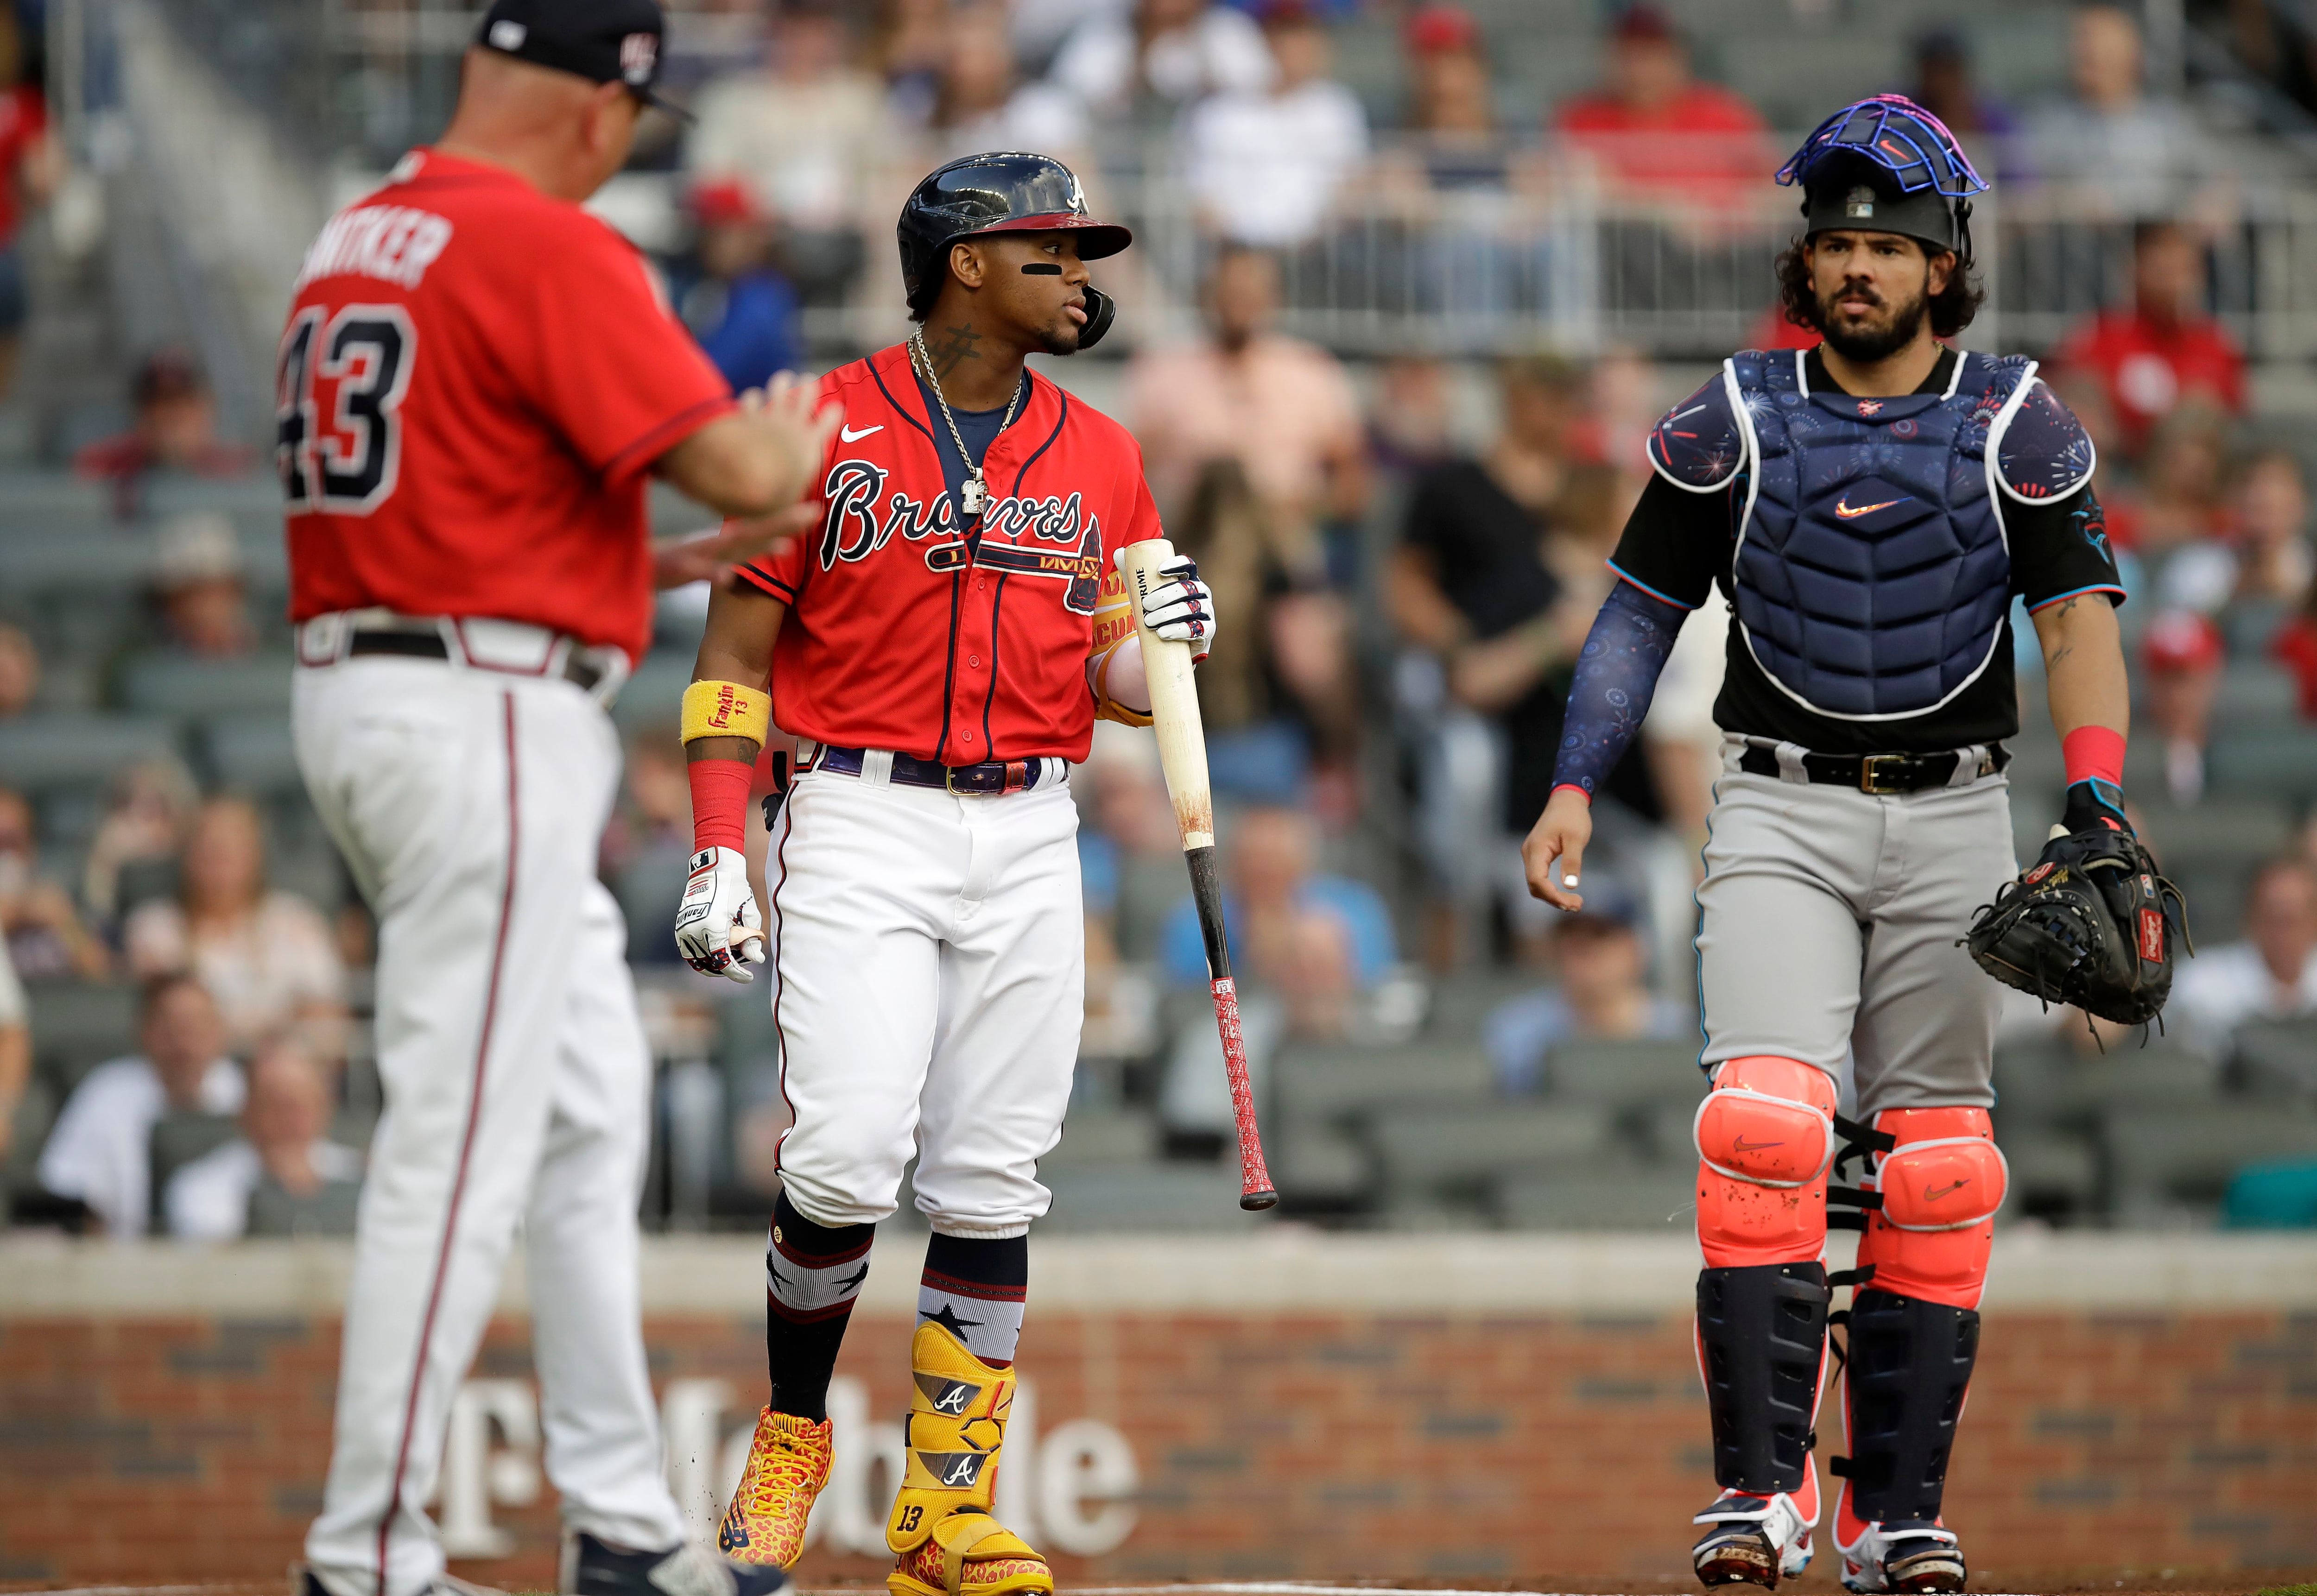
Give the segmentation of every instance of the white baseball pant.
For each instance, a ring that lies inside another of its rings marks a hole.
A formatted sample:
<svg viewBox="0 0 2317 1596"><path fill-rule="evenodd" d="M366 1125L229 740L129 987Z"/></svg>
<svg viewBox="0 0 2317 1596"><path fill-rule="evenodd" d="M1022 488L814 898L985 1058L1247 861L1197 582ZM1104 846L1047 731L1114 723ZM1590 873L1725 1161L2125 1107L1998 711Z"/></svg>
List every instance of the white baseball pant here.
<svg viewBox="0 0 2317 1596"><path fill-rule="evenodd" d="M544 1463L569 1526L640 1549L676 1545L685 1529L661 1472L660 1443L640 1333L636 1208L647 1151L650 1070L615 903L595 877L598 844L621 770L620 745L605 712L575 684L423 660L365 655L298 672L292 709L300 763L316 806L377 914L377 1034L385 1103L362 1194L324 1506L306 1541L309 1565L335 1596L411 1596L442 1572L444 1556L423 1506L435 1485L449 1411L497 1301L503 1267L518 1227L523 1232L535 1359L543 1394Z"/></svg>
<svg viewBox="0 0 2317 1596"><path fill-rule="evenodd" d="M1794 1058L1835 1074L1852 1053L1862 1119L1888 1109L1990 1105L1994 1033L2003 990L1956 945L1975 914L2016 871L2006 779L1999 774L1905 795L1876 796L1834 785L1794 781L1739 771L1731 742L1710 818L1697 946L1706 1064L1762 1054Z"/></svg>
<svg viewBox="0 0 2317 1596"><path fill-rule="evenodd" d="M1041 787L1005 796L971 796L889 783L890 755L870 753L860 776L813 770L797 778L775 825L768 862L776 978L772 1000L783 1048L783 1087L796 1120L780 1146L780 1174L790 1199L805 1217L828 1226L876 1222L891 1214L913 1150L917 1205L944 1235L997 1237L1021 1235L1050 1205L1035 1164L1057 1144L1071 1087L1084 1012L1084 928L1074 807L1056 760Z"/></svg>

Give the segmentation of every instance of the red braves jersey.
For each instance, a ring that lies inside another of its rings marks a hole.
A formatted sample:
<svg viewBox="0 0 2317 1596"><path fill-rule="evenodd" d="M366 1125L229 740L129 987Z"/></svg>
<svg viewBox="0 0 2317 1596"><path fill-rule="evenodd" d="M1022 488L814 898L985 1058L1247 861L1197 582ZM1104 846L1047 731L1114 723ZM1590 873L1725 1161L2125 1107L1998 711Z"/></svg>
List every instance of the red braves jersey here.
<svg viewBox="0 0 2317 1596"><path fill-rule="evenodd" d="M824 459L822 526L741 572L791 607L775 642L771 682L774 718L786 732L836 745L884 749L953 764L1043 756L1084 760L1090 745L1095 704L1086 679L1097 587L1115 549L1161 534L1138 446L1123 427L1033 374L1022 415L993 441L982 464L991 499L979 522L963 523L950 498L933 428L903 344L830 372L821 391L843 407L844 424Z"/></svg>
<svg viewBox="0 0 2317 1596"><path fill-rule="evenodd" d="M652 590L645 471L661 454L732 406L729 387L670 313L642 256L607 225L502 169L423 150L406 159L388 185L332 218L309 254L293 302L277 369L278 461L287 498L292 619L376 605L413 615L488 616L533 623L640 655L649 645Z"/></svg>

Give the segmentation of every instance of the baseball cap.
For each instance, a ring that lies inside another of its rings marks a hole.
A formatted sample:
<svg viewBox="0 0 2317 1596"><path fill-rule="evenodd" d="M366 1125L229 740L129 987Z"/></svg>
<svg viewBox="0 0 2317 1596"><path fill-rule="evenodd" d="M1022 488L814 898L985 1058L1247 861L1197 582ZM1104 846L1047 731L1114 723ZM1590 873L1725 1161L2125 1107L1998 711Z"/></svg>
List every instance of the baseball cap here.
<svg viewBox="0 0 2317 1596"><path fill-rule="evenodd" d="M691 114L655 94L664 52L665 21L658 0L494 0L478 30L478 45L542 67L573 74L595 84L622 83L640 101L688 120Z"/></svg>
<svg viewBox="0 0 2317 1596"><path fill-rule="evenodd" d="M1678 37L1669 16L1646 0L1637 0L1616 17L1610 30L1611 38L1620 41L1675 41Z"/></svg>
<svg viewBox="0 0 2317 1596"><path fill-rule="evenodd" d="M1414 54L1472 51L1481 47L1481 31L1472 15L1459 5L1445 4L1426 4L1411 15L1405 25L1405 47Z"/></svg>

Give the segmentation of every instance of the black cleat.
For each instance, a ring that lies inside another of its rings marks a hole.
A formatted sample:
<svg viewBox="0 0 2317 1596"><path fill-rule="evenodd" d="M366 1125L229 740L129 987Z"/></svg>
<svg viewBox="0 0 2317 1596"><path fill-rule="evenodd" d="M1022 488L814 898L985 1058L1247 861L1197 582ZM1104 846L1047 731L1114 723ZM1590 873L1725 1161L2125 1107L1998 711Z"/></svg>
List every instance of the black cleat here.
<svg viewBox="0 0 2317 1596"><path fill-rule="evenodd" d="M565 1547L559 1587L564 1596L773 1596L788 1586L788 1574L778 1567L734 1563L689 1540L671 1549L641 1551L613 1545L585 1532L576 1532Z"/></svg>

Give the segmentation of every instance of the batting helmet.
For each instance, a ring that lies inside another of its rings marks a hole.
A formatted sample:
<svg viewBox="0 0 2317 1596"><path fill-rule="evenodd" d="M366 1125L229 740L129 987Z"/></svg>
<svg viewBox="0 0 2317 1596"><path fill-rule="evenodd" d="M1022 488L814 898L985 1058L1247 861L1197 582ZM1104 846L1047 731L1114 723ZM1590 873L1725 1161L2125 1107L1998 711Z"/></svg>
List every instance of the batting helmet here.
<svg viewBox="0 0 2317 1596"><path fill-rule="evenodd" d="M1973 254L1970 236L1971 196L1989 189L1946 124L1925 108L1900 94L1878 94L1847 106L1821 123L1776 175L1777 183L1802 187L1807 233L1847 227L1892 232L1917 238L1937 250L1954 250L1967 265Z"/></svg>
<svg viewBox="0 0 2317 1596"><path fill-rule="evenodd" d="M1064 164L1049 156L1020 152L992 152L967 156L939 167L918 184L901 209L897 233L908 306L913 317L924 317L945 281L950 246L966 237L1003 231L1071 230L1078 233L1078 257L1088 261L1115 254L1132 245L1132 231L1122 226L1098 221L1088 214L1079 180ZM1087 320L1079 335L1078 349L1090 348L1108 331L1114 316L1114 301L1089 286L1086 290Z"/></svg>

